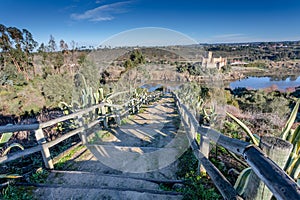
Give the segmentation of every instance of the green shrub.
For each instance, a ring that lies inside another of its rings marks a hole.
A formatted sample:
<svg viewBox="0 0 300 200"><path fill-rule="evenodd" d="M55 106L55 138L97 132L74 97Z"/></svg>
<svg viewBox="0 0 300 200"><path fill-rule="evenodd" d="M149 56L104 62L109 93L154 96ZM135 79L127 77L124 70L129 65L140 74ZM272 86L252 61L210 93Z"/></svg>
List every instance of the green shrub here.
<svg viewBox="0 0 300 200"><path fill-rule="evenodd" d="M186 184L182 191L183 193L184 198L182 199L191 200L195 200L202 199L206 200L215 199L221 199L221 197L219 193L217 193L215 189L211 183L209 185L206 175L199 175L197 174L198 162L191 149L188 149L179 159L178 169L177 173L176 173L179 178L187 180Z"/></svg>
<svg viewBox="0 0 300 200"><path fill-rule="evenodd" d="M204 200L208 200L215 199L213 200L222 199L221 195L216 192L214 188L206 188L201 180L202 179L204 179L205 178L199 175L193 175L192 178L191 176L187 185L184 189L183 193L184 197L183 199L186 200L199 200L199 199Z"/></svg>
<svg viewBox="0 0 300 200"><path fill-rule="evenodd" d="M244 66L249 67L253 67L260 68L264 69L268 67L267 66L266 63L262 62L252 62L254 63L250 63Z"/></svg>
<svg viewBox="0 0 300 200"><path fill-rule="evenodd" d="M53 106L57 106L58 103L62 101L67 102L71 102L72 97L72 93L73 79L68 75L64 75L57 74L53 75L48 75L42 86L42 93L46 100L47 100L47 104L52 107Z"/></svg>
<svg viewBox="0 0 300 200"><path fill-rule="evenodd" d="M31 200L33 199L32 192L28 187L18 187L11 185L10 185L2 190L2 194L0 196L1 199L8 200L15 200L19 199L26 200Z"/></svg>

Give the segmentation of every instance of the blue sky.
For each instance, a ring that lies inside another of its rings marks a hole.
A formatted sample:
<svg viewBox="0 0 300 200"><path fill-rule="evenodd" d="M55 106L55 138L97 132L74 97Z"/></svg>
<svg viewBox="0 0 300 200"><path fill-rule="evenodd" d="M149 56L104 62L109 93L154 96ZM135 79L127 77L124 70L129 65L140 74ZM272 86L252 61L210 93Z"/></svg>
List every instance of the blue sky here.
<svg viewBox="0 0 300 200"><path fill-rule="evenodd" d="M24 28L28 29L39 43L48 41L51 33L54 36L57 42L62 38L67 42L73 40L79 43L79 45L96 45L115 34L131 29L145 27L160 27L175 30L187 35L192 38L201 43L264 41L295 40L300 40L300 0L212 0L208 1L196 0L132 0L125 1L111 0L39 0L0 0L0 23L9 26L15 26L21 29Z"/></svg>

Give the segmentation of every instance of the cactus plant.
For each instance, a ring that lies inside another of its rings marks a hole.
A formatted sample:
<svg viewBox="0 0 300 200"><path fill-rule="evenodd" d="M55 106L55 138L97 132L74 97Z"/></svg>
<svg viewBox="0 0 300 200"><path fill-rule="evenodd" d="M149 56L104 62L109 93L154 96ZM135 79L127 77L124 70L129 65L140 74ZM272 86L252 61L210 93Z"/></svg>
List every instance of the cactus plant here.
<svg viewBox="0 0 300 200"><path fill-rule="evenodd" d="M251 139L254 144L258 146L259 144L259 139L257 139L247 126L248 125L246 125L241 121L231 114L227 112L225 113L238 124L246 133Z"/></svg>
<svg viewBox="0 0 300 200"><path fill-rule="evenodd" d="M249 167L245 169L239 174L238 178L235 183L234 187L238 194L242 196L245 191L247 185L249 180L249 176L251 171L251 168Z"/></svg>
<svg viewBox="0 0 300 200"><path fill-rule="evenodd" d="M300 100L297 100L296 105L295 105L287 122L281 133L281 138L288 141L292 144L293 144L293 148L286 165L284 169L294 180L299 180L300 170L300 124L294 131L292 128L298 112L300 101ZM229 113L226 114L233 119L247 134L251 139L254 144L258 146L259 138L259 137L252 133L248 127L241 121Z"/></svg>
<svg viewBox="0 0 300 200"><path fill-rule="evenodd" d="M4 145L9 141L13 134L12 132L8 132L6 133L2 133L0 140L0 150L2 150ZM3 156L7 155L12 148L17 147L21 149L22 150L24 150L24 147L21 145L17 143L13 143L11 144L7 147L4 150L1 155L2 156Z"/></svg>

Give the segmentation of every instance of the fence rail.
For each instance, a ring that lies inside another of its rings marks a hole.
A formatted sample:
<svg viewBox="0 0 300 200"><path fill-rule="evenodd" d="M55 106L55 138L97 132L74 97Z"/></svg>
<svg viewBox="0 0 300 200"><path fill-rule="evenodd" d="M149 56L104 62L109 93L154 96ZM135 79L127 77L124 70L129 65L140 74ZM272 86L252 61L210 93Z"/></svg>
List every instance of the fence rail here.
<svg viewBox="0 0 300 200"><path fill-rule="evenodd" d="M225 199L240 199L233 187L229 182L222 174L208 159L210 141L212 141L219 145L236 154L243 156L248 164L259 178L270 190L277 199L289 200L292 199L300 199L300 189L293 179L289 176L274 162L264 153L257 147L247 142L225 136L217 131L205 126L200 126L194 115L189 111L186 105L184 105L176 94L172 92L174 98L185 129L187 133L192 149L199 162L204 168L209 175L220 192ZM196 139L198 134L200 134L200 144Z"/></svg>
<svg viewBox="0 0 300 200"><path fill-rule="evenodd" d="M44 163L46 168L53 169L54 167L49 148L50 148L67 139L77 134L81 135L82 142L84 145L87 141L86 130L93 127L103 121L104 127L108 127L107 120L108 122L108 118L115 118L116 123L120 124L121 118L125 117L129 112L133 113L137 112L140 108L142 104L152 101L156 100L163 93L159 92L154 93L150 93L149 95L143 95L137 98L133 98L126 102L120 105L111 104L105 103L101 103L90 107L85 109L80 110L74 113L41 123L30 124L26 125L14 125L0 126L0 133L8 132L29 131L34 131L35 135L38 145L18 152L9 154L5 156L0 156L0 165L37 152L41 152L43 157ZM79 123L79 127L62 135L62 136L52 141L47 142L43 130L43 129L71 119L78 119ZM95 111L97 109L104 108L106 107L112 109L112 113L106 113L105 110L103 114L97 117L90 122L86 124L83 121L84 116L90 113ZM126 92L120 92L108 97L110 98L114 98L118 95Z"/></svg>

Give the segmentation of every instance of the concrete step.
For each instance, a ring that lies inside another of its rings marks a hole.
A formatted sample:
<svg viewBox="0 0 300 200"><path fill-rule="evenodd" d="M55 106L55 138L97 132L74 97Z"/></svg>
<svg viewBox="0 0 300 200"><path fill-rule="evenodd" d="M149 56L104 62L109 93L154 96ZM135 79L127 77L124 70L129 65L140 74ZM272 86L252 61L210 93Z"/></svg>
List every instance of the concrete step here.
<svg viewBox="0 0 300 200"><path fill-rule="evenodd" d="M185 151L189 144L185 134L177 129L176 124L173 124L173 118L178 117L172 104L167 102L169 99L163 99L161 105L157 103L152 105L145 109L144 113L139 113L135 117L128 120L128 124L115 128L109 130L110 133L101 134L95 131L95 134L88 134L88 141L85 151L69 162L64 171L52 170L45 184L23 184L23 187L32 186L36 188L33 192L36 199L55 199L59 200L70 199L104 199L121 200L125 199L134 200L148 200L182 199L181 193L170 191L164 191L159 186L161 182L171 186L176 183L182 183L182 181L171 179L176 179L177 161L181 154Z"/></svg>
<svg viewBox="0 0 300 200"><path fill-rule="evenodd" d="M91 144L116 144L116 145L120 144L125 145L146 146L161 147L165 145L173 139L178 134L178 130L175 126L171 127L171 126L166 128L162 126L162 127L157 126L155 127L151 127L147 125L143 126L135 126L131 125L126 127L122 126L119 128L112 129L108 131L103 133L105 135L101 138L92 133L88 137L88 143Z"/></svg>
<svg viewBox="0 0 300 200"><path fill-rule="evenodd" d="M169 151L175 151L181 148L179 147L174 145L172 146L161 147L145 146L129 146L125 144L121 143L117 144L112 144L106 143L108 144L98 143L100 144L97 143L93 144L87 144L86 147L89 148L95 148L97 147L102 149L106 149L110 151L116 150L114 151L129 152L134 152L139 154L148 153L156 151L164 150Z"/></svg>
<svg viewBox="0 0 300 200"><path fill-rule="evenodd" d="M65 199L80 200L84 199L91 200L100 200L104 199L115 200L154 200L152 199L161 200L177 200L182 199L182 195L178 193L165 191L152 190L138 189L132 190L124 188L116 188L104 187L100 188L92 187L80 187L56 185L35 185L37 188L34 193L34 196L36 199L43 200L53 199L58 200L67 200Z"/></svg>
<svg viewBox="0 0 300 200"><path fill-rule="evenodd" d="M87 147L96 159L105 165L109 167L123 172L136 173L144 173L158 170L162 168L166 167L177 160L183 154L186 149L185 146L180 146L175 144L180 143L173 140L173 143L170 143L163 148L149 147L123 146L107 145L87 145Z"/></svg>
<svg viewBox="0 0 300 200"><path fill-rule="evenodd" d="M142 178L130 176L123 175L107 174L91 172L81 171L68 171L52 170L48 178L50 184L58 185L61 184L70 186L93 187L102 187L136 189L137 188L142 189L159 190L159 183L167 183L171 184L178 183L183 183L179 180L163 180Z"/></svg>
<svg viewBox="0 0 300 200"><path fill-rule="evenodd" d="M158 199L182 199L181 193L170 191L164 191L159 188L159 184L163 183L171 185L184 182L180 180L166 180L146 178L130 176L123 174L120 175L81 171L70 171L52 170L49 175L45 184L23 183L18 183L19 186L35 188L33 194L35 199L53 199L57 200L74 199L110 199L114 200L131 199Z"/></svg>

